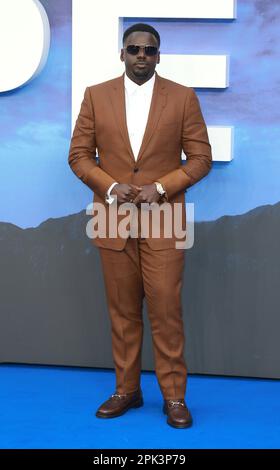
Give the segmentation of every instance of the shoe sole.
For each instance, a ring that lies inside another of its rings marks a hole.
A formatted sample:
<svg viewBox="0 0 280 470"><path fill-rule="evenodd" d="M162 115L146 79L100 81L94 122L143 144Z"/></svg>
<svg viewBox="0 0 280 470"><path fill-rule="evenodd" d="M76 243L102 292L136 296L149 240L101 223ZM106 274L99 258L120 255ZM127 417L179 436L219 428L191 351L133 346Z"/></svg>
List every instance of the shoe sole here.
<svg viewBox="0 0 280 470"><path fill-rule="evenodd" d="M192 422L189 423L184 425L177 425L173 424L167 420L167 423L171 426L175 428L181 428L179 429L186 428L187 428L192 426Z"/></svg>
<svg viewBox="0 0 280 470"><path fill-rule="evenodd" d="M176 425L176 424L170 422L168 418L167 421L167 423L171 426L175 428L181 428L179 429L191 427L193 423L193 422L192 418L188 423L184 424L180 424ZM167 414L167 410L166 412L165 407L163 407L163 413L166 414Z"/></svg>
<svg viewBox="0 0 280 470"><path fill-rule="evenodd" d="M105 414L101 412L97 411L95 414L96 417L103 418L105 419L117 417L122 415L128 411L132 408L138 408L142 406L143 406L144 402L143 399L141 399L134 404L122 410L121 412L108 415Z"/></svg>

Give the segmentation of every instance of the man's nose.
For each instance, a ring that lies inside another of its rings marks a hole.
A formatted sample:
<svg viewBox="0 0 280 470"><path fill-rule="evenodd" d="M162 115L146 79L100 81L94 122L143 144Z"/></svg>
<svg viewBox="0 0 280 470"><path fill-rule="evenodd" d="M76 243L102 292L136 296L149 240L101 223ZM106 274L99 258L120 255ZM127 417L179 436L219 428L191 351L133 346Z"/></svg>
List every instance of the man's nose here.
<svg viewBox="0 0 280 470"><path fill-rule="evenodd" d="M140 48L139 46L139 51L137 55L138 58L141 58L146 57L145 50L145 46L141 46Z"/></svg>

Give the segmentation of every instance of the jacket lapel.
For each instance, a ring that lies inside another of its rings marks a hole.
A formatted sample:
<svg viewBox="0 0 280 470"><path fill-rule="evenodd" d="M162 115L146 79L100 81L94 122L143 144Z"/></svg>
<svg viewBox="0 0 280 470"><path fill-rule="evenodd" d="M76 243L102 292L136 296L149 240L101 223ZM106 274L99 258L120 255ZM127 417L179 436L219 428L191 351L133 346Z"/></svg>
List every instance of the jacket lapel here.
<svg viewBox="0 0 280 470"><path fill-rule="evenodd" d="M151 102L146 126L141 146L138 155L137 162L141 159L148 144L157 126L162 111L166 104L167 98L167 91L163 81L155 70L155 80ZM122 137L133 161L135 164L135 160L129 137L126 119L125 92L124 83L125 71L122 75L115 80L112 86L110 96L114 114L118 126L119 126Z"/></svg>

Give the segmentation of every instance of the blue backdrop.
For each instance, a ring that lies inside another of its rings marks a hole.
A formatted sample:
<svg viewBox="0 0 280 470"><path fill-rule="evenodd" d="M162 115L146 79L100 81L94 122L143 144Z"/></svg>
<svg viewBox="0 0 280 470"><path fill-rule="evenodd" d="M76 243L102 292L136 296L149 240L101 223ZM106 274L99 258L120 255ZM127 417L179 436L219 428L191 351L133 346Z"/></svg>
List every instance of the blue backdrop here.
<svg viewBox="0 0 280 470"><path fill-rule="evenodd" d="M234 149L234 160L229 163L216 162L206 180L202 180L188 191L187 202L195 202L195 220L200 221L214 220L226 214L241 214L260 205L272 204L280 200L279 169L280 125L279 88L279 33L280 5L278 1L243 0L237 3L237 20L158 20L147 18L124 19L124 29L137 21L145 21L158 29L162 39L161 53L230 54L230 87L224 90L214 89L196 89L207 125L231 125L235 126ZM1 125L0 130L0 160L1 164L0 181L0 221L10 222L22 228L36 226L50 217L58 217L80 211L92 200L91 192L85 185L79 184L69 167L67 161L69 144L71 136L71 0L52 2L42 0L51 24L51 50L46 66L40 75L29 84L13 92L0 94Z"/></svg>

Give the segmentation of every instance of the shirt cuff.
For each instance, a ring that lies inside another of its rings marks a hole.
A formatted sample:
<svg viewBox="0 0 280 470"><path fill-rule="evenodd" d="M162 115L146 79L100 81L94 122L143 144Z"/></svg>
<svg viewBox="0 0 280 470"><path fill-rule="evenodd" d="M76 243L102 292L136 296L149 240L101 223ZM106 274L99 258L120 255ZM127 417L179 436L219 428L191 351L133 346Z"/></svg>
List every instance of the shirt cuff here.
<svg viewBox="0 0 280 470"><path fill-rule="evenodd" d="M117 182L116 182L112 183L112 184L107 191L106 195L106 199L105 199L107 203L111 204L114 200L114 199L110 194L111 191L116 184L120 184Z"/></svg>

